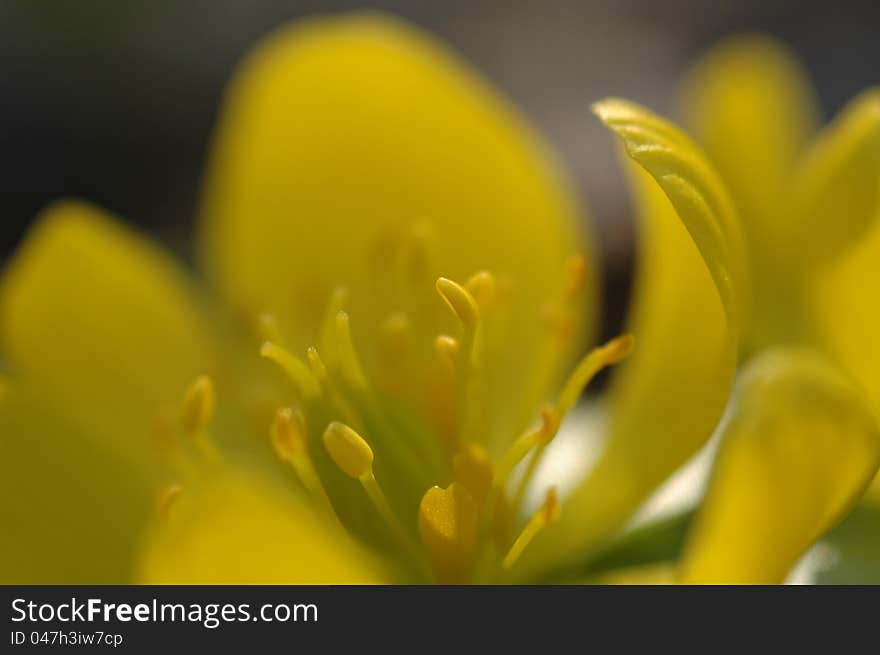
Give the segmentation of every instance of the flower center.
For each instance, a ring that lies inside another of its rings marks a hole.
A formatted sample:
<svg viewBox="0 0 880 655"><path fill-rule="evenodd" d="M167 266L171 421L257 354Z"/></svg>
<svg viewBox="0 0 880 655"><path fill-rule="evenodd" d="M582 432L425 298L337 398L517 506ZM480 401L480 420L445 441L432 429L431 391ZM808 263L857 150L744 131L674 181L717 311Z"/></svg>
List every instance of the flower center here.
<svg viewBox="0 0 880 655"><path fill-rule="evenodd" d="M555 402L542 408L537 424L517 437L510 434L494 457L486 436L497 423L498 406L491 401L498 362L518 355L507 347L503 336L512 319L509 306L510 282L487 271L479 271L462 284L442 276L436 280L436 290L458 327L453 334L433 332L438 324L428 308L423 316L412 308L429 306L417 297L406 310L393 310L379 324L368 367L354 343L345 289L337 289L328 301L316 344L299 357L290 350L274 317L266 314L259 320L263 342L259 353L278 366L293 387L294 402L276 410L269 432L271 446L309 495L318 511L339 522L354 535L403 563L407 573L445 583L496 581L514 565L536 535L561 515L556 489L550 489L542 506L532 516L520 522L524 496L544 452L586 386L599 370L624 358L633 347L632 337L621 336L588 353L571 372ZM538 346L540 360L551 363L535 371L524 386L542 394L552 381L552 363L562 358L574 334L585 277L584 261L576 256L567 263L567 278L560 294L534 313L546 325L545 338ZM213 409L213 390L208 378L199 378L185 397L180 423L199 448L211 456L211 442L203 437ZM533 406L519 407L522 396L500 408L504 412L533 411ZM176 498L180 488L173 487L168 498Z"/></svg>

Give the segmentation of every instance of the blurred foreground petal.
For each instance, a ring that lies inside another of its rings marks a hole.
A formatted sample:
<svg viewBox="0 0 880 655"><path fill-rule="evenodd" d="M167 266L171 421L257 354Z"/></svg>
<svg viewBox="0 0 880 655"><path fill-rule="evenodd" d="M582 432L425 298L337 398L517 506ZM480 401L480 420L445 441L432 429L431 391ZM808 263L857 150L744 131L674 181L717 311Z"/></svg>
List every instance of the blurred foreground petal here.
<svg viewBox="0 0 880 655"><path fill-rule="evenodd" d="M146 584L375 584L384 582L374 560L328 517L320 517L303 501L241 476L228 476L210 482L203 488L182 491L181 496L155 524L146 541L138 582Z"/></svg>
<svg viewBox="0 0 880 655"><path fill-rule="evenodd" d="M808 547L842 519L862 494L880 464L880 431L874 416L856 386L822 358L809 351L779 349L767 352L753 361L743 373L706 497L684 551L681 581L689 583L726 583L779 584Z"/></svg>

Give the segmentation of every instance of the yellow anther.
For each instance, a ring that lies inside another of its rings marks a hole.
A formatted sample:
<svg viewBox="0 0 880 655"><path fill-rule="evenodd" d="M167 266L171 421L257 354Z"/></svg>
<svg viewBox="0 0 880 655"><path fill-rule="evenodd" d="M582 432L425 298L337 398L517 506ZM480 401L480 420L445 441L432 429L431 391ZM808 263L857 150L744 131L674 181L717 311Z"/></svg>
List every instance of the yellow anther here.
<svg viewBox="0 0 880 655"><path fill-rule="evenodd" d="M448 368L453 374L456 370L458 365L460 349L460 343L453 337L446 335L440 335L435 338L434 345L436 351L440 359Z"/></svg>
<svg viewBox="0 0 880 655"><path fill-rule="evenodd" d="M179 484L170 484L159 490L156 503L156 515L163 519L168 518L171 508L181 496L183 489Z"/></svg>
<svg viewBox="0 0 880 655"><path fill-rule="evenodd" d="M192 384L185 394L181 409L180 420L180 425L185 434L192 436L202 433L214 416L215 400L214 386L210 376L202 375Z"/></svg>
<svg viewBox="0 0 880 655"><path fill-rule="evenodd" d="M335 323L337 352L339 368L345 382L353 389L361 392L367 389L368 383L357 356L352 339L350 329L350 322L348 314L340 310L336 315Z"/></svg>
<svg viewBox="0 0 880 655"><path fill-rule="evenodd" d="M279 408L276 412L269 430L271 443L276 453L281 460L292 463L297 459L303 457L307 452L305 428L302 414L290 408Z"/></svg>
<svg viewBox="0 0 880 655"><path fill-rule="evenodd" d="M273 342L279 344L283 344L283 340L280 331L276 317L272 314L267 312L259 315L258 320L258 328L261 339L265 342Z"/></svg>
<svg viewBox="0 0 880 655"><path fill-rule="evenodd" d="M373 452L368 443L354 430L344 424L334 421L329 424L323 434L323 441L326 449L334 463L347 475L352 478L357 479L372 475Z"/></svg>
<svg viewBox="0 0 880 655"><path fill-rule="evenodd" d="M304 363L284 348L273 342L264 342L261 347L260 354L278 365L287 375L304 401L311 402L317 399L320 393L320 389L317 381L312 373Z"/></svg>
<svg viewBox="0 0 880 655"><path fill-rule="evenodd" d="M380 328L380 341L383 353L389 358L401 358L411 351L413 338L411 322L406 315L400 312L395 312L386 318Z"/></svg>
<svg viewBox="0 0 880 655"><path fill-rule="evenodd" d="M465 287L475 300L479 308L483 310L490 308L495 304L497 297L497 286L495 278L489 271L481 271L470 277L465 286Z"/></svg>
<svg viewBox="0 0 880 655"><path fill-rule="evenodd" d="M473 296L465 288L453 281L444 277L440 277L436 283L436 289L460 321L466 330L473 330L478 320L479 314L477 303Z"/></svg>
<svg viewBox="0 0 880 655"><path fill-rule="evenodd" d="M354 430L344 424L334 421L328 425L323 435L324 445L331 458L340 470L350 477L359 480L373 505L386 524L396 541L413 557L417 557L414 543L407 534L388 502L372 471L373 452L368 443Z"/></svg>
<svg viewBox="0 0 880 655"><path fill-rule="evenodd" d="M566 298L569 300L576 298L584 289L586 285L587 273L586 261L580 255L576 255L569 258L566 262Z"/></svg>
<svg viewBox="0 0 880 655"><path fill-rule="evenodd" d="M509 550L501 565L506 569L512 568L524 550L539 532L550 524L558 521L561 511L556 490L552 487L548 492L544 503L528 522Z"/></svg>
<svg viewBox="0 0 880 655"><path fill-rule="evenodd" d="M477 505L468 490L461 484L453 483L445 489L436 486L428 490L423 497L418 510L418 524L421 538L429 557L436 582L443 584L467 583L477 550L479 523L479 518Z"/></svg>
<svg viewBox="0 0 880 655"><path fill-rule="evenodd" d="M469 442L462 445L461 449L453 456L453 469L457 478L469 491L478 505L482 505L489 493L494 476L492 464L488 453L482 445L474 442Z"/></svg>
<svg viewBox="0 0 880 655"><path fill-rule="evenodd" d="M630 335L622 335L591 351L581 360L569 377L562 390L556 405L556 411L561 421L576 403L586 386L602 368L617 363L630 354L634 346L634 338Z"/></svg>
<svg viewBox="0 0 880 655"><path fill-rule="evenodd" d="M541 423L539 439L539 444L545 446L550 443L557 433L560 423L560 417L556 410L546 405L541 411Z"/></svg>
<svg viewBox="0 0 880 655"><path fill-rule="evenodd" d="M320 479L309 455L307 447L306 428L304 418L299 411L288 408L279 408L276 412L269 431L272 445L279 458L291 465L300 481L326 512L333 514L332 505L327 497Z"/></svg>

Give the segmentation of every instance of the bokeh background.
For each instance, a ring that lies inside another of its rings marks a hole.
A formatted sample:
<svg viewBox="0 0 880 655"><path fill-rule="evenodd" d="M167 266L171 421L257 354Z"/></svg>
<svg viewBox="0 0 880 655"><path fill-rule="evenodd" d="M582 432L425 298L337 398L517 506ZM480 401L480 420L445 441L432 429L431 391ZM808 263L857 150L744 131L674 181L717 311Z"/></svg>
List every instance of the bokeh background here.
<svg viewBox="0 0 880 655"><path fill-rule="evenodd" d="M186 253L186 235L196 211L202 165L224 86L235 64L258 38L289 18L369 6L393 11L442 36L513 98L538 125L565 160L594 217L606 257L606 334L617 330L626 304L632 248L629 210L611 139L587 111L590 102L607 95L625 95L666 114L674 113L675 84L689 60L721 36L734 31L767 31L784 39L804 58L829 116L859 90L880 80L880 2L651 0L479 1L402 0L369 4L333 0L1 0L0 5L0 188L2 192L1 259L12 251L38 210L57 197L78 196L93 200Z"/></svg>

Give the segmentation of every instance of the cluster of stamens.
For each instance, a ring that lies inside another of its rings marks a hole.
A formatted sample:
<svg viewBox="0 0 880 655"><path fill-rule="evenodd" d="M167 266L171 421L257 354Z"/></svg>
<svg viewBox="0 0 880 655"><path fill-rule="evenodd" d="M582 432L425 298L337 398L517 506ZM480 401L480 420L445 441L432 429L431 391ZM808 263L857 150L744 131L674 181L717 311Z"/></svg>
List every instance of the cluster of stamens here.
<svg viewBox="0 0 880 655"><path fill-rule="evenodd" d="M458 336L442 334L433 337L434 360L430 371L421 371L418 382L433 381L420 395L430 401L420 408L422 424L415 435L388 409L397 401L371 383L353 342L345 291L339 288L330 299L316 347L309 347L301 359L286 346L275 317L267 314L260 317L261 355L276 364L293 386L294 403L277 409L268 431L272 448L312 499L317 511L347 527L351 514L343 511L355 491L345 480L354 481L376 522L381 542L396 553L396 559L442 583L495 580L514 565L535 536L560 517L560 502L555 488L550 488L542 505L516 529L526 493L540 460L588 383L599 370L624 358L632 349L632 337L621 336L589 352L572 371L554 404L543 407L538 424L514 439L494 462L480 436L488 420L485 405L486 368L489 364L486 319L504 308L504 290L494 275L482 270L462 284L441 276L436 282L436 290L461 327ZM584 286L584 260L572 257L563 294L542 310L548 330L546 358L565 351L566 341L574 338L572 326ZM179 419L180 426L206 458L218 457L205 429L213 413L213 388L208 377L201 377L186 394ZM418 334L408 313L394 312L380 325L378 350L393 359L402 357ZM180 494L182 488L175 483L164 491L161 506L165 508ZM546 386L546 380L535 380L538 390Z"/></svg>

